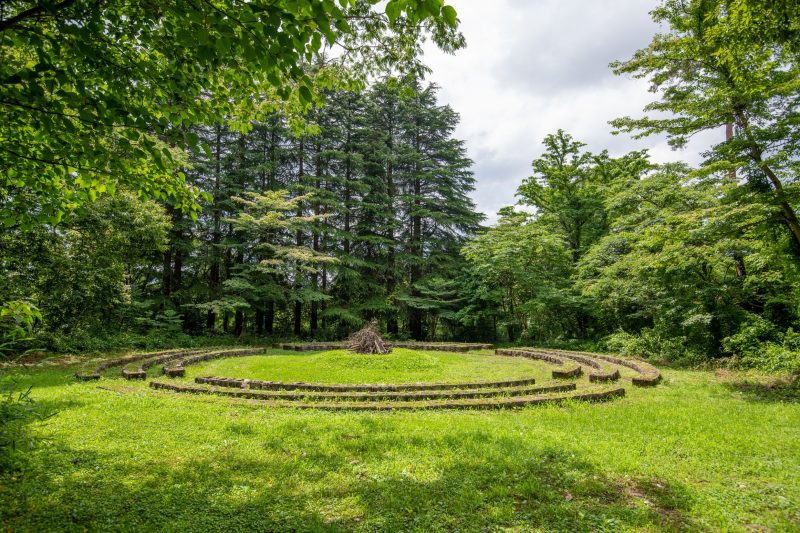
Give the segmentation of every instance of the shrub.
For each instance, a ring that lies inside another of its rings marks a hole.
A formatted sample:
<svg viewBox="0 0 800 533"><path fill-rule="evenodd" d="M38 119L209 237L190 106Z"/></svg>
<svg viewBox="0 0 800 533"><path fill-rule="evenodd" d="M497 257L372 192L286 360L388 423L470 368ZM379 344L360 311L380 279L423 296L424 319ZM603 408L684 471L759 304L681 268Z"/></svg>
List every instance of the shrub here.
<svg viewBox="0 0 800 533"><path fill-rule="evenodd" d="M5 471L15 468L18 464L23 454L34 446L35 440L29 430L29 426L32 422L44 420L52 415L33 401L30 395L30 388L23 391L18 390L17 383L9 378L0 381L0 471Z"/></svg>
<svg viewBox="0 0 800 533"><path fill-rule="evenodd" d="M725 352L738 358L747 357L753 357L762 350L765 343L778 340L781 336L774 324L757 315L750 315L745 322L743 322L736 333L722 340L722 344Z"/></svg>
<svg viewBox="0 0 800 533"><path fill-rule="evenodd" d="M756 353L741 358L739 364L745 367L758 369L770 372L783 372L800 375L800 351L787 349L784 345L775 343L767 343Z"/></svg>
<svg viewBox="0 0 800 533"><path fill-rule="evenodd" d="M240 344L239 339L232 336L194 336L181 332L162 330L152 330L150 333L117 332L109 334L84 330L76 330L67 335L59 333L48 332L41 334L37 337L37 342L46 350L55 353L102 353L110 351L135 349L140 350L152 350L172 348L186 348L200 346L206 346Z"/></svg>
<svg viewBox="0 0 800 533"><path fill-rule="evenodd" d="M683 365L693 366L707 362L708 357L689 348L685 338L670 336L656 329L644 328L636 335L621 331L607 336L601 344L605 350L621 354L674 362Z"/></svg>
<svg viewBox="0 0 800 533"><path fill-rule="evenodd" d="M139 317L134 320L141 331L148 333L164 332L169 333L183 333L183 317L173 310L166 310L156 315L155 318Z"/></svg>
<svg viewBox="0 0 800 533"><path fill-rule="evenodd" d="M757 315L751 315L737 333L728 337L723 340L723 347L732 357L733 366L745 368L751 368L771 372L786 372L800 375L800 334L796 333L791 327L782 332L775 324Z"/></svg>
<svg viewBox="0 0 800 533"><path fill-rule="evenodd" d="M0 305L0 356L16 352L22 349L27 341L30 341L34 326L42 317L41 313L36 306L28 302L22 301L9 301Z"/></svg>

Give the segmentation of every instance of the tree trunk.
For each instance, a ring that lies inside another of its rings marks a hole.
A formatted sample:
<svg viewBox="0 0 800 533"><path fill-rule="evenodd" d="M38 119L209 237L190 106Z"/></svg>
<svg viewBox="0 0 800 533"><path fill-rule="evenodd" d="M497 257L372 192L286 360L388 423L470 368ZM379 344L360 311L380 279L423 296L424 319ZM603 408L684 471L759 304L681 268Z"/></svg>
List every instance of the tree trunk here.
<svg viewBox="0 0 800 533"><path fill-rule="evenodd" d="M162 279L162 293L165 298L169 298L172 292L172 246L170 245L165 249L163 256Z"/></svg>
<svg viewBox="0 0 800 533"><path fill-rule="evenodd" d="M730 122L726 124L726 142L732 141L734 137L734 122ZM735 180L736 174L736 169L732 168L729 172L729 177Z"/></svg>
<svg viewBox="0 0 800 533"><path fill-rule="evenodd" d="M243 333L244 321L244 313L240 310L236 310L235 314L234 325L234 336L241 337Z"/></svg>
<svg viewBox="0 0 800 533"><path fill-rule="evenodd" d="M324 262L322 266L321 281L321 289L323 293L327 293L327 268ZM323 314L322 321L322 329L327 332L328 326L328 321L325 315L326 305L327 305L325 301L322 301L320 305Z"/></svg>
<svg viewBox="0 0 800 533"><path fill-rule="evenodd" d="M747 140L749 145L749 156L765 174L772 185L781 210L781 215L792 234L796 249L800 250L800 221L786 198L782 183L778 177L768 165L763 160L763 151L752 137L749 131L749 122L743 111L734 111L740 127L740 130Z"/></svg>
<svg viewBox="0 0 800 533"><path fill-rule="evenodd" d="M321 191L323 170L323 164L321 154L321 145L318 141L316 144L315 165L315 191ZM318 328L318 302L315 300L311 302L310 315L310 331L312 336L316 335ZM312 248L317 254L320 250L320 224L316 219L314 223L315 229L313 235ZM319 288L319 267L315 267L315 271L312 277L312 283L314 291L317 292ZM318 199L314 203L313 211L316 218L321 215L321 205Z"/></svg>
<svg viewBox="0 0 800 533"><path fill-rule="evenodd" d="M215 131L216 135L215 140L215 165L213 199L212 217L213 221L211 256L211 262L209 274L209 286L212 299L218 299L221 279L220 253L219 248L221 241L221 216L219 204L221 199L220 195L221 177L221 126L217 125ZM216 316L213 311L209 311L207 317L207 328L213 329L216 322ZM227 333L227 318L224 324L224 329Z"/></svg>
<svg viewBox="0 0 800 533"><path fill-rule="evenodd" d="M422 225L421 208L421 183L418 161L414 160L413 206L414 211L411 217L411 248L412 262L410 276L410 290L412 298L421 296L416 285L422 277L422 264L423 250L421 229ZM421 309L410 307L409 312L409 326L411 337L416 340L424 340L425 336L423 329L423 313ZM414 148L418 157L420 150L419 125L417 121L414 139Z"/></svg>
<svg viewBox="0 0 800 533"><path fill-rule="evenodd" d="M350 232L351 230L351 193L350 182L352 178L351 147L351 126L348 120L345 148L346 156L345 162L344 203L344 238L343 247L345 255L349 255L351 250Z"/></svg>
<svg viewBox="0 0 800 533"><path fill-rule="evenodd" d="M294 307L294 335L298 337L302 335L302 302L297 298ZM298 183L302 183L305 174L304 169L304 142L301 138L299 145L298 178ZM298 293L301 287L301 271L298 265L295 269L295 273L294 290ZM302 232L299 228L296 232L296 244L298 247L303 245L303 236ZM302 217L302 207L298 207L297 217Z"/></svg>
<svg viewBox="0 0 800 533"><path fill-rule="evenodd" d="M162 275L162 293L165 299L168 299L172 293L172 267L174 242L171 234L169 243L163 254ZM165 206L168 215L172 218L174 218L174 207L168 204Z"/></svg>
<svg viewBox="0 0 800 533"><path fill-rule="evenodd" d="M272 335L274 330L274 302L271 301L267 303L267 307L265 312L264 323L264 330L268 335Z"/></svg>
<svg viewBox="0 0 800 533"><path fill-rule="evenodd" d="M263 334L264 316L264 311L260 310L255 310L255 332L256 336L260 336Z"/></svg>
<svg viewBox="0 0 800 533"><path fill-rule="evenodd" d="M180 210L175 210L173 217L172 245L174 248L174 257L172 281L172 293L180 291L182 284L183 252L178 244L182 241L183 237L182 231L180 227L182 220L182 214ZM176 305L181 304L176 299Z"/></svg>
<svg viewBox="0 0 800 533"><path fill-rule="evenodd" d="M296 301L294 305L294 329L293 329L295 337L300 337L302 334L302 305L300 301Z"/></svg>
<svg viewBox="0 0 800 533"><path fill-rule="evenodd" d="M396 287L395 256L395 237L393 225L394 219L394 201L395 191L392 172L393 172L392 164L390 161L387 165L387 187L389 207L389 222L387 232L388 242L387 265L387 297L390 297L394 292ZM395 335L398 333L399 329L396 315L394 311L389 311L387 318L387 333Z"/></svg>
<svg viewBox="0 0 800 533"><path fill-rule="evenodd" d="M739 253L734 254L734 259L736 274L737 278L746 278L746 271L743 254Z"/></svg>
<svg viewBox="0 0 800 533"><path fill-rule="evenodd" d="M772 184L781 209L782 216L786 224L792 233L796 245L800 248L800 222L795 212L786 199L785 193L781 181L768 165L763 162L760 152L753 156L754 160L764 172Z"/></svg>
<svg viewBox="0 0 800 533"><path fill-rule="evenodd" d="M235 311L234 324L234 335L238 337L242 336L244 329L245 317L243 312L240 308ZM240 265L244 263L244 249L240 246L237 251L235 259L235 264ZM230 273L229 271L227 277L230 278Z"/></svg>
<svg viewBox="0 0 800 533"><path fill-rule="evenodd" d="M183 253L179 250L176 250L174 259L173 280L173 292L181 290L182 278Z"/></svg>
<svg viewBox="0 0 800 533"><path fill-rule="evenodd" d="M507 326L507 330L508 338L509 342L513 342L516 338L516 334L514 326L514 322L517 319L516 314L516 310L514 300L514 293L512 288L509 292L509 310L510 320Z"/></svg>

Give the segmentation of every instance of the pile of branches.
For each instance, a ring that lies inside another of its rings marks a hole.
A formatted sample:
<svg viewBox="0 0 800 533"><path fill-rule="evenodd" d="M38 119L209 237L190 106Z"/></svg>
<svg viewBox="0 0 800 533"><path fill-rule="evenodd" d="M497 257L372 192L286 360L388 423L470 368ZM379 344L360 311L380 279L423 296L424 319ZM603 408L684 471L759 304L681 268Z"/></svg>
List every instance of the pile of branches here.
<svg viewBox="0 0 800 533"><path fill-rule="evenodd" d="M378 324L376 320L372 320L369 324L349 337L345 344L348 349L354 352L362 354L386 354L390 353L392 349L391 345L385 342L381 336L378 328Z"/></svg>

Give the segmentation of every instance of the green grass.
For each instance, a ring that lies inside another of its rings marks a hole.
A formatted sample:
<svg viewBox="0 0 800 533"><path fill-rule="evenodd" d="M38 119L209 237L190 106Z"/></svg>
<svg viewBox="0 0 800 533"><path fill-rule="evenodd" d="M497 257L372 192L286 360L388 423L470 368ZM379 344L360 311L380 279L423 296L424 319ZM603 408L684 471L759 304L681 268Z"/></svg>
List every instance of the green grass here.
<svg viewBox="0 0 800 533"><path fill-rule="evenodd" d="M342 350L334 350L325 352L297 353L270 351L268 355L218 359L187 367L187 377L209 376L244 377L254 379L291 382L301 381L325 383L405 383L421 381L428 382L455 382L514 379L533 377L540 381L550 378L550 369L534 361L511 357L487 356L489 352L475 353L455 353L398 349L387 355L361 355Z"/></svg>
<svg viewBox="0 0 800 533"><path fill-rule="evenodd" d="M89 383L75 383L68 368L14 370L21 382L34 384L34 396L59 413L35 431L46 438L19 472L0 476L0 529L12 531L249 531L253 530L476 531L695 531L798 530L800 526L800 391L794 386L765 386L762 378L745 380L742 375L666 370L664 383L652 389L629 389L627 398L603 404L578 403L503 411L447 411L380 413L333 413L264 407L244 401L151 392L144 384L112 379ZM427 369L365 368L319 366L321 355L295 355L295 359L310 362L304 375L278 356L211 362L204 369L263 372L271 379L334 380L365 382L392 378L431 381L468 376L485 363L455 354L463 368L447 355ZM498 375L510 376L514 368L497 368Z"/></svg>

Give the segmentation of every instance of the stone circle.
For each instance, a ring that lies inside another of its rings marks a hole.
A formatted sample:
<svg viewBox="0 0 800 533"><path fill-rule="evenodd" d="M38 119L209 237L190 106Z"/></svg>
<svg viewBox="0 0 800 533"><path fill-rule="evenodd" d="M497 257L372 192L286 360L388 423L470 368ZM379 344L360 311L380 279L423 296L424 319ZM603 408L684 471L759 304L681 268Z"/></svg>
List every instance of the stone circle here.
<svg viewBox="0 0 800 533"><path fill-rule="evenodd" d="M150 380L149 385L153 390L181 394L207 395L248 400L267 406L335 410L477 409L497 409L542 404L558 404L570 401L604 401L624 396L626 391L620 382L629 380L633 386L654 386L662 379L657 367L640 360L595 353L527 347L494 350L496 356L536 359L552 365L552 381L537 383L533 377L510 380L381 384L342 384L268 381L226 376L203 376L195 378L194 383L172 379L184 377L187 366L214 359L258 355L267 351L268 347L228 348L213 347L163 351L138 354L105 361L89 372L77 372L76 377L83 380L100 380L104 372L121 366L120 376L126 379L148 379L150 368L161 366L163 377ZM396 342L392 346L430 351L463 352L491 349L493 345L464 343L430 343ZM287 343L276 346L284 350L301 352L343 349L345 343ZM621 369L635 373L628 378L622 378Z"/></svg>

